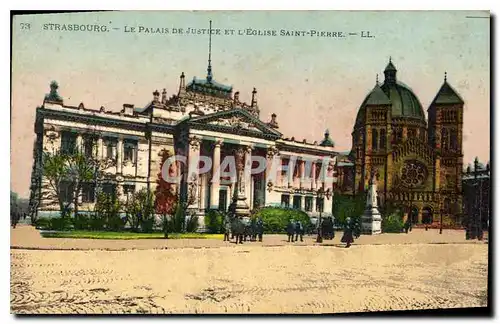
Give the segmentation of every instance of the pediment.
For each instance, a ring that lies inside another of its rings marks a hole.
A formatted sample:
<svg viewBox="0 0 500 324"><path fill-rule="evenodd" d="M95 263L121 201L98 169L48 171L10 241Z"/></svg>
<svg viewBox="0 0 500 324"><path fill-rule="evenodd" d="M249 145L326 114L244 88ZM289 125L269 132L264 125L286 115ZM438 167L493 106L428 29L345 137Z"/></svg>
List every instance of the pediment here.
<svg viewBox="0 0 500 324"><path fill-rule="evenodd" d="M258 134L276 137L277 138L281 137L281 133L270 127L268 125L246 111L239 109L232 109L230 110L222 111L206 115L194 117L188 120L189 125L200 128L214 129L239 134L243 132L256 135Z"/></svg>

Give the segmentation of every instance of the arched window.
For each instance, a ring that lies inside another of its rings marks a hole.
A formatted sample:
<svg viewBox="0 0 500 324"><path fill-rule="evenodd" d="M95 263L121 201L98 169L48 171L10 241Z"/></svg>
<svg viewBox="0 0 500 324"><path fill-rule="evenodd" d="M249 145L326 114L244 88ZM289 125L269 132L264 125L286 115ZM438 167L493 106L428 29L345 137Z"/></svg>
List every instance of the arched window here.
<svg viewBox="0 0 500 324"><path fill-rule="evenodd" d="M380 132L380 147L381 149L385 149L386 147L386 133L385 129L381 129Z"/></svg>
<svg viewBox="0 0 500 324"><path fill-rule="evenodd" d="M416 129L409 128L407 131L407 139L411 139L416 137Z"/></svg>
<svg viewBox="0 0 500 324"><path fill-rule="evenodd" d="M449 214L451 211L451 203L449 198L445 198L443 204L443 210L444 214Z"/></svg>
<svg viewBox="0 0 500 324"><path fill-rule="evenodd" d="M441 146L443 150L448 150L449 137L449 133L447 129L445 128L443 128L442 131L441 142Z"/></svg>
<svg viewBox="0 0 500 324"><path fill-rule="evenodd" d="M372 148L373 150L377 150L378 148L378 130L376 129L374 129L372 135Z"/></svg>
<svg viewBox="0 0 500 324"><path fill-rule="evenodd" d="M458 132L454 129L450 131L450 145L452 150L457 150L458 148L457 133Z"/></svg>

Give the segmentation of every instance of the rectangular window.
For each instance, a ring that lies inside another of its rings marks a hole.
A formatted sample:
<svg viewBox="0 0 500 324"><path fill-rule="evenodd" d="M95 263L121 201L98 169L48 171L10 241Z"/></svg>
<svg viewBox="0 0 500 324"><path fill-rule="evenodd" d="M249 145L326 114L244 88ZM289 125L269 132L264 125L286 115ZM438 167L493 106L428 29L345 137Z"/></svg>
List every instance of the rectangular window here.
<svg viewBox="0 0 500 324"><path fill-rule="evenodd" d="M316 211L319 212L323 212L324 210L324 198L321 198L317 197L316 200Z"/></svg>
<svg viewBox="0 0 500 324"><path fill-rule="evenodd" d="M82 202L87 203L94 203L95 201L95 184L93 183L84 183L82 186Z"/></svg>
<svg viewBox="0 0 500 324"><path fill-rule="evenodd" d="M297 196L293 196L293 208L296 209L301 209L301 196L295 195Z"/></svg>
<svg viewBox="0 0 500 324"><path fill-rule="evenodd" d="M60 194L62 198L62 199L65 203L69 203L73 201L73 197L74 185L72 182L66 181L62 181L60 184Z"/></svg>
<svg viewBox="0 0 500 324"><path fill-rule="evenodd" d="M84 141L84 152L85 156L90 157L91 157L95 154L93 154L94 145L95 143L93 138L86 138Z"/></svg>
<svg viewBox="0 0 500 324"><path fill-rule="evenodd" d="M290 195L286 194L282 194L281 199L281 206L285 208L289 208L290 202Z"/></svg>
<svg viewBox="0 0 500 324"><path fill-rule="evenodd" d="M65 131L67 132L62 132L61 137L61 153L66 154L72 154L75 152L77 135L73 133L69 132Z"/></svg>
<svg viewBox="0 0 500 324"><path fill-rule="evenodd" d="M102 192L108 195L111 195L113 198L114 200L116 197L116 184L108 183L106 183L102 185Z"/></svg>
<svg viewBox="0 0 500 324"><path fill-rule="evenodd" d="M132 142L125 142L124 145L124 161L128 161L134 163L135 163L135 155L137 144Z"/></svg>
<svg viewBox="0 0 500 324"><path fill-rule="evenodd" d="M310 212L312 212L312 209L313 197L305 197L305 211Z"/></svg>
<svg viewBox="0 0 500 324"><path fill-rule="evenodd" d="M106 149L106 158L108 159L115 160L116 158L116 151L117 141L113 139L109 139L105 141Z"/></svg>
<svg viewBox="0 0 500 324"><path fill-rule="evenodd" d="M227 190L225 189L220 189L219 192L219 210L222 211L226 211L227 209Z"/></svg>
<svg viewBox="0 0 500 324"><path fill-rule="evenodd" d="M128 185L124 185L123 187L125 195L126 194L133 194L135 191L135 186L134 184L130 184Z"/></svg>

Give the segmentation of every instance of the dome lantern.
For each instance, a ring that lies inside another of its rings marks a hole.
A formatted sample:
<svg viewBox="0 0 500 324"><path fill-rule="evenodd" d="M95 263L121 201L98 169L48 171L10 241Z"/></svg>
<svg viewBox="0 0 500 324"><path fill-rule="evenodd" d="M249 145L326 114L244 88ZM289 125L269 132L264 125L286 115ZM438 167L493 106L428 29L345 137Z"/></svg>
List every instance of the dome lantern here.
<svg viewBox="0 0 500 324"><path fill-rule="evenodd" d="M393 64L391 58L389 58L389 62L384 71L385 79L385 83L390 84L395 84L396 82L396 76L397 70Z"/></svg>

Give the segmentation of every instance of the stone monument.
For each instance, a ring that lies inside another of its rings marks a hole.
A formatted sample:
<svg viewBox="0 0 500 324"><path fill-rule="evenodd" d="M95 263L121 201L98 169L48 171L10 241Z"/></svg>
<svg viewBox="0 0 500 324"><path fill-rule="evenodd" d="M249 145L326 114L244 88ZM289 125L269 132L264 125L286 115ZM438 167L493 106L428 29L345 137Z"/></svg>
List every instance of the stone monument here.
<svg viewBox="0 0 500 324"><path fill-rule="evenodd" d="M244 175L245 159L245 152L241 147L235 151L237 176L236 191L237 202L236 200L236 208L235 212L237 217L245 219L250 216L250 209L246 201L245 188L245 179Z"/></svg>
<svg viewBox="0 0 500 324"><path fill-rule="evenodd" d="M362 216L362 234L366 234L371 235L381 234L381 222L382 220L381 215L378 209L377 198L377 189L376 178L375 173L373 173L369 183L369 190L368 190L366 206L364 213Z"/></svg>

